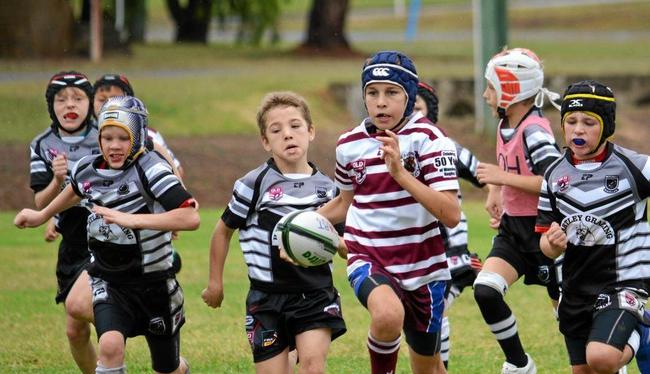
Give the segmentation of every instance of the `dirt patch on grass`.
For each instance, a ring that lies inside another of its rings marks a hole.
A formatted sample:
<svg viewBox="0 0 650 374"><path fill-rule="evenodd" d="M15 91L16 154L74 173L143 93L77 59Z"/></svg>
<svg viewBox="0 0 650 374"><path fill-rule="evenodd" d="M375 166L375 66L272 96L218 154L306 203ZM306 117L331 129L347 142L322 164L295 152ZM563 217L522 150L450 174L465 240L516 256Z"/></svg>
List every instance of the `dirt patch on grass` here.
<svg viewBox="0 0 650 374"><path fill-rule="evenodd" d="M211 207L224 206L230 198L234 181L266 160L269 156L262 148L258 135L250 136L233 136L174 138L167 139L170 145L181 161L185 169L185 182L188 188L197 198L202 206ZM29 154L27 145L6 145L0 148L0 210L13 210L33 206L33 195L29 185ZM615 141L619 144L645 154L650 154L650 108L619 109ZM486 162L494 162L494 141L473 132L473 120L469 118L448 121L442 125L449 135L474 152L478 158ZM335 163L335 145L339 132L319 129L316 139L310 149L310 159L325 173L332 177ZM483 192L474 188L464 188L463 192L466 198L483 198ZM556 122L556 137L559 143L564 144ZM555 112L557 118L551 117L554 122L560 118Z"/></svg>

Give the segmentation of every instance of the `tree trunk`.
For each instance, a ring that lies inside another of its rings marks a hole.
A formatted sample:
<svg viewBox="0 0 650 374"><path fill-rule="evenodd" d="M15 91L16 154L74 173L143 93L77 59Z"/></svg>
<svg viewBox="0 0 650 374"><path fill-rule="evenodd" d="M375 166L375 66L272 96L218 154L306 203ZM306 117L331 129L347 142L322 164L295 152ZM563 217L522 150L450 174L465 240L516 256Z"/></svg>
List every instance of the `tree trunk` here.
<svg viewBox="0 0 650 374"><path fill-rule="evenodd" d="M327 53L329 51L347 51L351 52L351 48L344 31L349 2L348 0L313 0L312 6L309 15L309 21L306 41L302 44L301 48Z"/></svg>
<svg viewBox="0 0 650 374"><path fill-rule="evenodd" d="M75 35L73 29L74 21L72 8L67 0L1 0L0 5L0 57L21 58L48 57L61 57L71 52Z"/></svg>
<svg viewBox="0 0 650 374"><path fill-rule="evenodd" d="M207 43L208 30L211 19L212 0L190 0L185 8L180 5L178 0L167 0L168 8L176 24L176 42L182 42Z"/></svg>

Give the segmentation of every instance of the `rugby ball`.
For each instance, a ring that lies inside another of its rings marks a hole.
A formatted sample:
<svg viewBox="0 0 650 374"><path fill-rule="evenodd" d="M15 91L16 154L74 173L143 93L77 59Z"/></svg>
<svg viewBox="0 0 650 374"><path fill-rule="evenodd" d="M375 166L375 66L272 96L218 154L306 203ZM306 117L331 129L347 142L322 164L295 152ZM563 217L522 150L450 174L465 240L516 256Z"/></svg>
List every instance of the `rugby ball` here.
<svg viewBox="0 0 650 374"><path fill-rule="evenodd" d="M275 231L279 246L284 249L287 254L292 260L301 265L309 267L322 265L331 261L338 248L339 242L339 236L332 224L324 217L314 211L297 211L286 215L278 222Z"/></svg>

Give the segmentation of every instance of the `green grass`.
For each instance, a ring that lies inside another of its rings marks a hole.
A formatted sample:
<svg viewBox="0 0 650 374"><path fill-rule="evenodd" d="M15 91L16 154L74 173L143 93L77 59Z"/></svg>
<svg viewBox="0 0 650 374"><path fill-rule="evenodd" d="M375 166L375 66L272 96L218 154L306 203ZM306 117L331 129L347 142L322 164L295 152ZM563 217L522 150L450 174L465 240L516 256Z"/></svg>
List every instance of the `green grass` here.
<svg viewBox="0 0 650 374"><path fill-rule="evenodd" d="M42 241L42 229L17 230L12 226L13 211L0 214L0 300L3 311L0 315L0 331L4 332L0 344L0 364L6 372L73 373L75 368L67 347L64 329L64 315L61 305L54 305L56 245ZM187 323L182 330L182 354L189 359L194 373L242 373L254 371L244 328L244 302L248 286L246 267L235 239L232 244L226 266L225 281L225 298L222 309L213 310L203 304L199 294L207 282L208 244L212 229L221 212L204 208L201 228L194 232L184 232L176 243L177 250L182 254L184 266L178 278L185 290ZM539 287L527 287L517 283L508 293L507 300L518 319L520 334L525 347L534 356L540 373L568 372L568 361L564 346L544 290ZM452 352L450 373L474 373L497 372L503 360L501 352L484 322L470 292L466 290L454 304L450 312ZM341 294L348 332L333 343L328 357L327 368L329 373L359 373L370 372L365 344L368 325L368 315L355 298L347 282L343 260L335 260L335 284ZM470 247L484 258L489 249L493 232L488 228L482 201L467 201L463 203L470 222ZM149 372L149 355L143 338L139 337L128 341L126 361L130 372ZM401 350L398 373L409 373L406 347ZM636 368L631 368L630 373L637 373Z"/></svg>

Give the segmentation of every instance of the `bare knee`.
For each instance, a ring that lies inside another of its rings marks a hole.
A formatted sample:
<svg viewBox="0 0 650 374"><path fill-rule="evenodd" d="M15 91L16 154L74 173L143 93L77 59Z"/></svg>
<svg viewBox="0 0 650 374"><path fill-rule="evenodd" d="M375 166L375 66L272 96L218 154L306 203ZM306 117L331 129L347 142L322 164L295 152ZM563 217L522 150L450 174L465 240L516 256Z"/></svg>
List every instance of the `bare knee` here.
<svg viewBox="0 0 650 374"><path fill-rule="evenodd" d="M104 366L111 367L118 366L122 364L124 360L124 351L125 347L124 338L118 331L110 331L103 334L102 335L99 340L99 360Z"/></svg>
<svg viewBox="0 0 650 374"><path fill-rule="evenodd" d="M586 357L588 366L597 373L613 373L617 372L621 365L623 353L613 347L601 347L605 344L598 344L599 347L594 347L594 344L590 343L587 348L587 352Z"/></svg>
<svg viewBox="0 0 650 374"><path fill-rule="evenodd" d="M67 298L65 303L66 313L71 317L78 320L85 321L92 321L92 305L87 305L81 300L71 298Z"/></svg>
<svg viewBox="0 0 650 374"><path fill-rule="evenodd" d="M299 374L321 374L325 373L325 363L322 359L315 357L307 357L304 361L301 357L299 364Z"/></svg>
<svg viewBox="0 0 650 374"><path fill-rule="evenodd" d="M402 327L404 319L404 310L400 304L399 307L391 308L381 308L371 311L371 325L373 331L380 331L384 334L376 334L385 336L375 336L376 338L384 340L385 339L393 339L401 334Z"/></svg>

